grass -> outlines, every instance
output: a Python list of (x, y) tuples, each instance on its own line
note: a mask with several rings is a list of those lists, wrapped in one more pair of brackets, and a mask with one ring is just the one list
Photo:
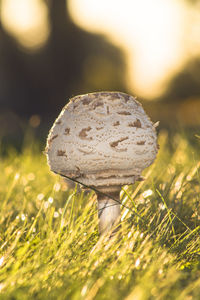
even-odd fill
[(122, 230), (111, 239), (98, 236), (98, 223), (94, 191), (85, 192), (69, 188), (61, 178), (49, 172), (45, 157), (40, 150), (36, 142), (28, 143), (20, 153), (11, 148), (1, 156), (0, 161), (0, 279), (0, 300), (13, 299), (19, 300), (28, 299), (75, 299), (111, 299), (142, 300), (151, 299), (184, 300), (199, 299), (200, 295), (200, 164), (199, 150), (200, 142), (197, 136), (193, 135), (189, 138), (181, 134), (175, 134), (170, 138), (166, 132), (162, 132), (159, 137), (160, 150), (156, 162), (144, 172), (145, 181), (136, 183), (132, 186), (122, 188), (121, 201), (127, 207), (122, 207)]

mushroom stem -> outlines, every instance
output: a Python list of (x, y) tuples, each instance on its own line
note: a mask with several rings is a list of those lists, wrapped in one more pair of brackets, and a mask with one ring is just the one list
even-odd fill
[[(100, 235), (101, 235), (110, 231), (112, 232), (111, 236), (120, 229), (121, 225), (120, 224), (120, 199), (119, 195), (121, 187), (116, 186), (118, 187), (107, 188), (109, 187), (99, 189), (100, 193), (97, 193), (98, 209), (99, 225), (99, 229)], [(101, 193), (105, 193), (110, 195), (110, 197), (107, 197)], [(117, 199), (115, 200), (112, 199)]]

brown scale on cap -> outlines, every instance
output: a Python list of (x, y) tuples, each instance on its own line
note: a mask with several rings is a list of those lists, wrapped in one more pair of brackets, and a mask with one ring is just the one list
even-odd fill
[(66, 156), (67, 158), (66, 151), (64, 150), (57, 150), (57, 156)]
[(92, 140), (92, 137), (90, 137), (88, 138), (87, 132), (88, 132), (92, 129), (90, 126), (86, 128), (83, 128), (79, 133), (79, 137), (82, 139), (88, 140)]
[(112, 92), (114, 93), (111, 93), (107, 96), (109, 96), (109, 99), (114, 100), (116, 100), (120, 98), (119, 95), (119, 93)]
[(145, 143), (145, 141), (141, 141), (137, 142), (137, 145), (144, 145)]
[(126, 102), (128, 102), (130, 99), (129, 95), (125, 94), (123, 94), (125, 101)]
[(131, 113), (127, 111), (122, 111), (117, 113), (120, 115), (131, 115)]
[(92, 100), (88, 97), (85, 97), (82, 101), (83, 106), (84, 105), (88, 105), (91, 101)]
[(50, 142), (51, 142), (58, 137), (58, 134), (54, 135), (50, 140)]
[(96, 127), (96, 131), (97, 129), (98, 131), (103, 129), (105, 127)]
[(70, 133), (70, 128), (65, 128), (64, 134), (67, 135), (71, 134)]
[(47, 151), (54, 139), (56, 139), (58, 136), (58, 134), (57, 134), (53, 136), (48, 140), (48, 144), (47, 142), (45, 153)]
[(130, 127), (142, 128), (141, 127), (141, 121), (138, 119), (135, 120), (137, 121), (131, 122), (127, 125)]
[(59, 121), (56, 121), (57, 126), (58, 125), (62, 124), (61, 123), (60, 119)]
[[(110, 143), (110, 145), (112, 148), (116, 148), (118, 145), (120, 143), (126, 140), (128, 140), (128, 137), (123, 137), (125, 138), (122, 138), (116, 141)], [(125, 149), (122, 150), (125, 151)]]
[(93, 109), (94, 111), (97, 107), (101, 107), (105, 105), (104, 104), (102, 101), (98, 101), (94, 103), (93, 104), (91, 108), (91, 111)]

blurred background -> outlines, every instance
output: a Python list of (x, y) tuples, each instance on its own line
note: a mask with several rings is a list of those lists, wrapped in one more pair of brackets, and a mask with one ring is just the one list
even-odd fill
[(27, 128), (32, 128), (44, 142), (50, 126), (70, 97), (84, 93), (105, 90), (116, 90), (126, 92), (136, 96), (142, 102), (145, 109), (153, 121), (160, 120), (160, 128), (166, 127), (171, 128), (185, 127), (190, 128), (200, 126), (200, 0), (189, 0), (69, 0), (0, 0), (0, 137), (18, 143), (22, 137)]

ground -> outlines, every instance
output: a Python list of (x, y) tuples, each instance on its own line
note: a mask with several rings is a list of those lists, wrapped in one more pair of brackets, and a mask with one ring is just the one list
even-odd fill
[(186, 300), (199, 299), (200, 291), (200, 173), (200, 160), (199, 153), (200, 139), (194, 132), (170, 134), (166, 131), (161, 131), (159, 135), (160, 150), (156, 162), (143, 173), (145, 180), (123, 188), (121, 193), (122, 209), (122, 227), (120, 232), (110, 239), (106, 236), (100, 238), (98, 234), (98, 221), (96, 208), (95, 193), (91, 191), (81, 191), (77, 188), (72, 189), (58, 176), (51, 173), (47, 165), (45, 156), (36, 140), (29, 138), (20, 152), (10, 145), (0, 156), (0, 207), (0, 300), (13, 299), (19, 300), (28, 299), (56, 299), (60, 300), (69, 299), (124, 299), (128, 300), (167, 299)]

